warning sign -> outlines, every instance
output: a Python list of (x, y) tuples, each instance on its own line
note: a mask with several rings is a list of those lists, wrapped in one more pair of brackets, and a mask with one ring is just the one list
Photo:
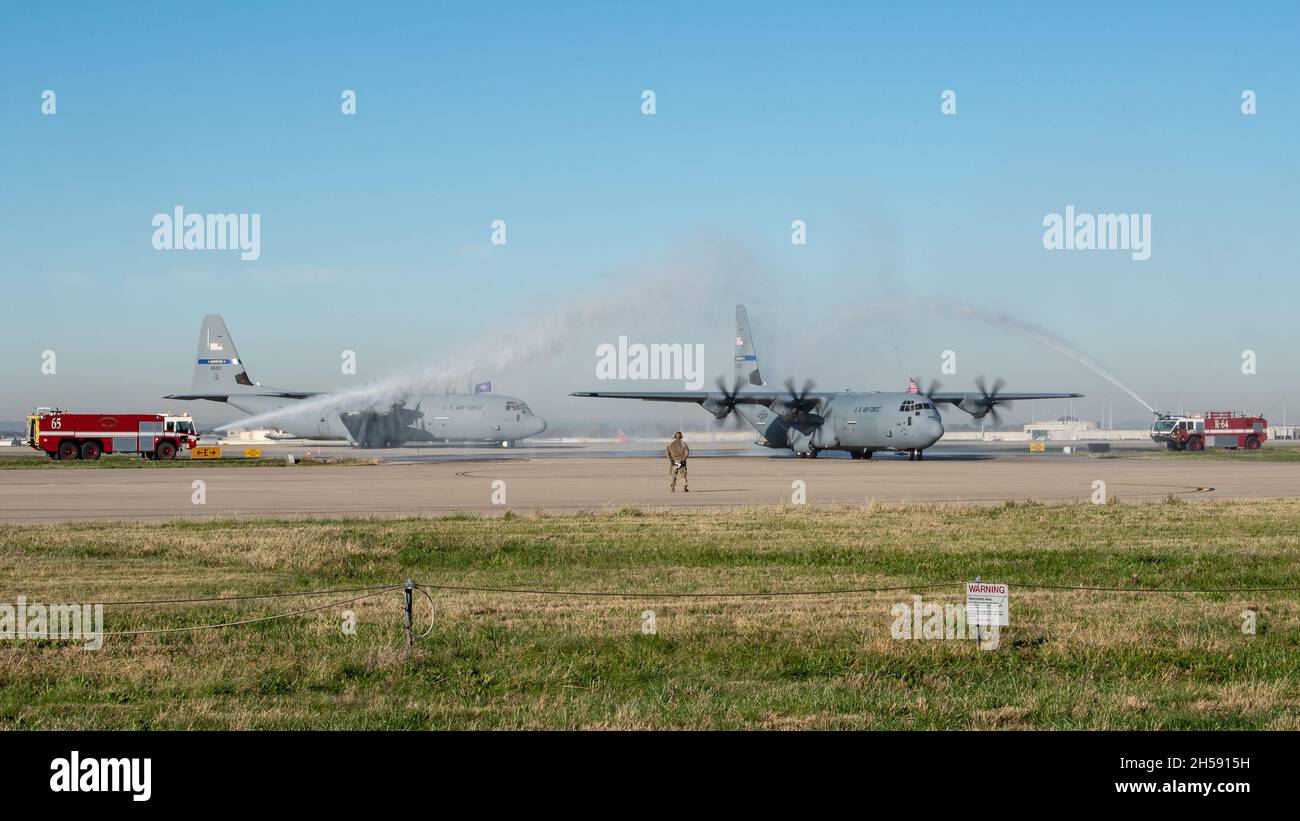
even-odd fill
[(221, 449), (218, 447), (195, 447), (192, 452), (192, 459), (221, 459)]
[(978, 581), (966, 583), (966, 618), (968, 624), (983, 626), (1009, 626), (1009, 594), (1008, 585), (1004, 584)]
[(1032, 452), (1046, 452), (1046, 444), (1040, 441), (1030, 442), (1029, 451)]
[(262, 454), (260, 448), (246, 448), (244, 451), (244, 457), (250, 459), (260, 458)]

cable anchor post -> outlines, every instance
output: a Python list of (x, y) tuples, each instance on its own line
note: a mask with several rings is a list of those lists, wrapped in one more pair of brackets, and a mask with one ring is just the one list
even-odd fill
[(404, 586), (404, 616), (406, 635), (406, 658), (409, 662), (412, 653), (414, 641), (413, 624), (413, 593), (415, 585), (413, 579), (408, 578)]

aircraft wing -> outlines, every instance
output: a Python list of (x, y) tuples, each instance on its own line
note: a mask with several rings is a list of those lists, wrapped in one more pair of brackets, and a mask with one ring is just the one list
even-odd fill
[(569, 395), (577, 397), (635, 399), (647, 401), (682, 402), (701, 403), (709, 398), (709, 392), (574, 392)]
[[(681, 392), (596, 392), (574, 392), (569, 395), (579, 397), (634, 399), (646, 401), (681, 402), (688, 402), (700, 404), (710, 400), (721, 401), (725, 395), (719, 391)], [(770, 406), (778, 402), (791, 402), (790, 393), (783, 391), (754, 391), (744, 390), (737, 393), (734, 398), (737, 404), (748, 404)], [(807, 405), (814, 406), (822, 400), (834, 397), (835, 393), (806, 393)]]
[[(262, 391), (252, 392), (242, 392), (237, 395), (248, 396), (261, 396), (277, 398), (298, 399), (303, 399), (323, 394), (319, 392), (307, 392), (287, 391), (276, 389), (267, 389)], [(166, 395), (162, 398), (168, 399), (192, 401), (193, 400), (206, 400), (222, 402), (228, 402), (231, 392), (224, 393), (199, 393)]]
[[(1080, 393), (1016, 393), (998, 392), (996, 396), (999, 403), (1023, 400), (1050, 399), (1079, 398), (1085, 396)], [(943, 402), (958, 405), (968, 400), (972, 402), (980, 402), (984, 397), (980, 392), (935, 392), (924, 396), (935, 402)]]

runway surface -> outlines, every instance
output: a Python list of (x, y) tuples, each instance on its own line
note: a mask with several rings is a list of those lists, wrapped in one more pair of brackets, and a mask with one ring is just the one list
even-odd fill
[[(538, 448), (506, 453), (496, 449), (460, 449), (420, 454), (392, 451), (383, 464), (237, 468), (198, 464), (184, 468), (0, 470), (0, 523), (105, 519), (156, 520), (222, 517), (365, 516), (434, 515), (457, 511), (500, 512), (601, 510), (626, 506), (703, 509), (791, 503), (795, 482), (804, 482), (807, 504), (864, 504), (871, 500), (937, 503), (994, 503), (1007, 500), (1080, 501), (1092, 496), (1096, 479), (1106, 482), (1106, 492), (1125, 502), (1162, 500), (1171, 495), (1188, 498), (1300, 496), (1300, 467), (1294, 464), (1222, 460), (1138, 459), (1022, 454), (1019, 449), (934, 448), (921, 463), (886, 456), (868, 461), (749, 454), (750, 449), (725, 446), (695, 449), (690, 464), (691, 493), (668, 493), (667, 460), (636, 446), (557, 446), (552, 454)], [(195, 479), (204, 481), (204, 504), (193, 504)], [(493, 503), (495, 481), (504, 490), (505, 505)], [(333, 456), (358, 456), (357, 450), (325, 448)], [(303, 454), (306, 447), (276, 446)]]

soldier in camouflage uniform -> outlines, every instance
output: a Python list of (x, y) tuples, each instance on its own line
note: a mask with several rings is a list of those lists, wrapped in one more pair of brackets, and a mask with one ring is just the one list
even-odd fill
[(689, 448), (682, 438), (682, 433), (678, 431), (668, 445), (666, 450), (670, 465), (669, 469), (670, 481), (670, 492), (675, 492), (678, 475), (682, 478), (684, 492), (689, 492), (687, 473), (687, 458), (689, 454)]

